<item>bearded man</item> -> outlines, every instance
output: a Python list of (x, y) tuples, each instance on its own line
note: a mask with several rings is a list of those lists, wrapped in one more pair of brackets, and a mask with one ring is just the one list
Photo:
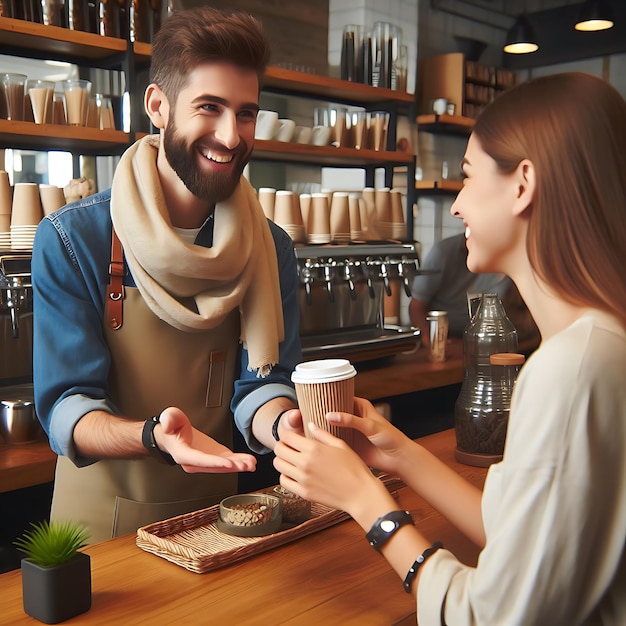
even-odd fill
[(140, 139), (122, 155), (110, 189), (66, 206), (43, 220), (38, 229), (32, 259), (34, 306), (34, 383), (37, 413), (58, 458), (50, 519), (79, 521), (87, 526), (93, 542), (136, 531), (139, 526), (212, 505), (237, 490), (237, 472), (255, 471), (256, 458), (251, 454), (233, 452), (233, 419), (252, 452), (268, 453), (289, 424), (282, 416), (297, 405), (289, 374), (301, 357), (297, 301), (297, 270), (292, 242), (286, 233), (265, 218), (254, 191), (241, 174), (252, 153), (261, 80), (270, 55), (266, 35), (260, 24), (249, 14), (202, 8), (173, 12), (153, 41), (150, 83), (145, 92), (145, 109), (157, 134)]

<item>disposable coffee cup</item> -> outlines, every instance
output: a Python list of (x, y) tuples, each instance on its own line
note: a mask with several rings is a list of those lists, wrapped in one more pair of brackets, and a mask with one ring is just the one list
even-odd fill
[(307, 424), (312, 421), (318, 427), (331, 433), (351, 445), (353, 440), (353, 430), (328, 423), (325, 417), (328, 412), (354, 412), (354, 382), (357, 371), (348, 359), (324, 359), (297, 364), (291, 378), (295, 386), (299, 407), (302, 414), (306, 437), (311, 437)]

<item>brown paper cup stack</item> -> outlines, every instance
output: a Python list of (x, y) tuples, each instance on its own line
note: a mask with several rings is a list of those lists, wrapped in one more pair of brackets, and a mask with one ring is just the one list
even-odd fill
[(330, 242), (330, 209), (327, 197), (324, 193), (312, 193), (311, 204), (309, 212), (307, 241), (312, 244), (325, 244)]
[(353, 437), (353, 430), (349, 428), (344, 428), (329, 424), (324, 417), (329, 412), (354, 412), (354, 379), (357, 371), (347, 359), (325, 359), (323, 360), (311, 361), (298, 364), (292, 374), (292, 379), (294, 383), (299, 407), (301, 411), (307, 437), (311, 436), (307, 426), (308, 422), (313, 422), (320, 428), (329, 432), (352, 445)]
[(66, 201), (63, 189), (51, 184), (40, 184), (39, 187), (40, 194), (43, 211), (43, 215), (46, 217), (66, 204)]
[(12, 190), (8, 173), (5, 171), (0, 171), (0, 214), (10, 215), (12, 210)]
[(367, 240), (372, 241), (381, 239), (381, 235), (378, 232), (376, 225), (377, 220), (376, 213), (375, 195), (376, 193), (375, 188), (371, 187), (365, 187), (362, 191), (362, 200), (363, 202), (361, 223)]
[(349, 193), (349, 213), (351, 237), (352, 241), (359, 241), (363, 239), (363, 232), (361, 220), (361, 212), (360, 201), (361, 199), (358, 193)]
[(12, 190), (9, 178), (8, 173), (4, 171), (0, 171), (0, 250), (8, 250), (11, 246), (10, 230), (12, 203)]
[(309, 236), (308, 235), (309, 231), (309, 217), (311, 202), (312, 199), (311, 194), (305, 193), (301, 193), (299, 196), (299, 200), (303, 223), (305, 230), (305, 235)]
[(274, 219), (274, 209), (275, 205), (276, 189), (272, 188), (262, 187), (258, 189), (258, 199), (267, 218), (273, 221)]
[(287, 190), (278, 190), (276, 193), (274, 211), (274, 222), (280, 226), (287, 232), (294, 242), (300, 242), (304, 240), (304, 228), (300, 208), (299, 199), (294, 192)]
[(330, 217), (331, 237), (332, 241), (339, 243), (344, 243), (349, 242), (351, 238), (350, 221), (349, 202), (348, 193), (344, 192), (334, 192), (330, 207)]
[(402, 200), (402, 192), (398, 189), (391, 189), (390, 193), (391, 205), (392, 238), (397, 239), (402, 239), (405, 235), (406, 230)]
[(12, 249), (21, 250), (31, 250), (37, 226), (43, 217), (43, 214), (38, 184), (34, 183), (16, 183), (14, 187), (13, 201), (10, 230), (11, 234), (11, 245)]
[(394, 239), (394, 233), (392, 223), (392, 213), (390, 189), (386, 187), (376, 189), (375, 199), (376, 228), (382, 239)]

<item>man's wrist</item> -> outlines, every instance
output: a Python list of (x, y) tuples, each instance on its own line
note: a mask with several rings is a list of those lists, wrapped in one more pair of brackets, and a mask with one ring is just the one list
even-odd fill
[(144, 424), (142, 431), (142, 443), (144, 447), (150, 454), (154, 458), (160, 462), (175, 466), (177, 463), (170, 454), (159, 448), (154, 435), (154, 430), (160, 422), (160, 415), (155, 415), (148, 419)]
[(277, 443), (280, 439), (278, 432), (279, 425), (282, 417), (286, 412), (292, 410), (292, 406), (279, 412), (273, 423), (271, 432), (273, 438)]

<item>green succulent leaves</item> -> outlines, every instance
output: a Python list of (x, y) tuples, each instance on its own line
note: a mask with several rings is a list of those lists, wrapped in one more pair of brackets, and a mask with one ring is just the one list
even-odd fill
[(41, 567), (55, 567), (68, 561), (74, 556), (79, 548), (85, 544), (89, 535), (86, 529), (76, 522), (44, 522), (31, 524), (31, 529), (24, 532), (23, 536), (17, 539), (14, 544), (20, 552), (24, 553), (26, 557)]

